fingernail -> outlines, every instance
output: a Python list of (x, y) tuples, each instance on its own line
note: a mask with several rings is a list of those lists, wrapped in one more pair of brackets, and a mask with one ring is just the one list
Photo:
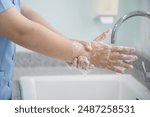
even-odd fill
[(136, 60), (139, 58), (136, 56), (133, 57), (135, 61)]
[(138, 59), (137, 55), (136, 57), (135, 55), (135, 59)]
[(90, 69), (94, 69), (95, 66), (92, 64), (90, 65)]
[(125, 69), (120, 71), (122, 72), (120, 73), (125, 74)]
[(131, 55), (131, 59), (133, 60), (137, 60), (138, 57), (133, 55)]
[(130, 69), (133, 69), (135, 67), (132, 65), (130, 65)]
[(112, 29), (108, 29), (109, 36), (112, 32)]
[(135, 51), (135, 48), (131, 48), (130, 50)]

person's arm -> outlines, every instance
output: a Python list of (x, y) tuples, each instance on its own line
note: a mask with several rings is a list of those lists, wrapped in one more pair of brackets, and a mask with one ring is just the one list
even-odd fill
[[(22, 15), (13, 7), (2, 13), (0, 13), (0, 35), (2, 35), (6, 37), (12, 41), (24, 47), (29, 49), (40, 53), (44, 55), (67, 61), (71, 61), (75, 58), (81, 56), (86, 56), (91, 64), (93, 64), (97, 67), (107, 68), (113, 71), (119, 72), (123, 73), (122, 72), (118, 66), (122, 68), (128, 68), (131, 66), (128, 64), (125, 65), (123, 61), (126, 60), (134, 60), (138, 57), (131, 55), (127, 55), (121, 54), (125, 52), (129, 53), (134, 50), (133, 49), (133, 48), (117, 47), (113, 47), (103, 44), (99, 44), (98, 43), (92, 44), (92, 49), (89, 53), (85, 50), (84, 46), (77, 41), (71, 41), (71, 40), (52, 31), (40, 24), (32, 21), (28, 19)], [(110, 59), (112, 61), (109, 61), (109, 57)], [(94, 46), (97, 45), (99, 46)]]
[(14, 8), (10, 8), (10, 9), (2, 13), (0, 13), (0, 35), (3, 35), (12, 41), (24, 47), (34, 51), (38, 52), (42, 54), (56, 58), (67, 61), (68, 59), (69, 61), (73, 60), (73, 58), (80, 56), (85, 51), (83, 46), (79, 46), (79, 51), (77, 51), (76, 50), (75, 55), (72, 50), (73, 46), (73, 41), (70, 40), (54, 32), (49, 30), (43, 26), (30, 20), (26, 18), (22, 15)]
[[(40, 24), (52, 31), (60, 35), (65, 37), (62, 33), (57, 30), (52, 26), (51, 26), (49, 22), (48, 22), (38, 13), (27, 5), (28, 4), (22, 3), (21, 8), (21, 13), (22, 15), (30, 20)], [(83, 45), (84, 46), (85, 46), (86, 50), (89, 51), (90, 51), (88, 47), (86, 47), (86, 46), (88, 43), (87, 42), (82, 40), (81, 42), (81, 40), (77, 40), (69, 38), (69, 39), (73, 41), (77, 41)]]
[(27, 18), (33, 21), (42, 25), (52, 31), (62, 36), (65, 36), (57, 30), (52, 26), (42, 17), (34, 10), (27, 5), (28, 4), (22, 3), (21, 8), (21, 14)]
[[(28, 4), (22, 3), (21, 8), (21, 13), (22, 15), (30, 20), (40, 24), (52, 31), (60, 35), (61, 36), (65, 36), (57, 30), (52, 26), (42, 17), (41, 17), (39, 13), (38, 13), (27, 5)], [(67, 61), (67, 63), (71, 66), (77, 67), (78, 68), (80, 61), (80, 59), (78, 58), (74, 58), (74, 60), (72, 61)], [(87, 47), (88, 43), (88, 42), (78, 40), (72, 39), (69, 40), (76, 41), (77, 41), (83, 45), (87, 51), (90, 51), (90, 49), (88, 45)], [(90, 66), (92, 65), (87, 65), (90, 63), (87, 63), (86, 69)], [(76, 64), (72, 64), (75, 62), (76, 62)]]

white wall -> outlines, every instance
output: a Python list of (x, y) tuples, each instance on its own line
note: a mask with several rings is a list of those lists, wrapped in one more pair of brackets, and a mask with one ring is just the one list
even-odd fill
[[(141, 41), (141, 47), (142, 45), (141, 51), (140, 51), (142, 55), (148, 58), (150, 58), (150, 19), (146, 18), (145, 18), (142, 23), (142, 27), (143, 33)], [(148, 0), (144, 3), (143, 7), (147, 10), (145, 11), (148, 11), (150, 14), (150, 9), (149, 4), (150, 6), (150, 1)]]
[[(111, 27), (111, 25), (101, 26), (93, 21), (92, 7), (91, 2), (92, 4), (92, 0), (37, 0), (23, 0), (27, 3), (41, 15), (53, 26), (65, 35), (72, 38), (83, 39), (87, 40), (88, 41), (92, 40), (101, 32)], [(18, 47), (17, 50), (18, 51), (24, 51), (22, 48)]]
[[(87, 41), (91, 41), (92, 40), (100, 33), (111, 27), (111, 29), (114, 25), (115, 24), (110, 25), (106, 25), (102, 24), (97, 20), (93, 19), (93, 15), (92, 0), (23, 0), (26, 2), (34, 9), (38, 12), (51, 24), (57, 29), (65, 35), (72, 38), (82, 39)], [(122, 25), (118, 32), (118, 37), (117, 41), (120, 45), (124, 45), (136, 47), (139, 51), (142, 51), (143, 46), (141, 43), (143, 42), (142, 39), (143, 38), (142, 33), (145, 28), (141, 22), (143, 21), (143, 18), (140, 18), (136, 17), (138, 18), (133, 18), (128, 21)], [(136, 10), (148, 10), (145, 6), (146, 2), (150, 0), (120, 0), (119, 3), (119, 13), (117, 17), (116, 18), (115, 22), (123, 15), (129, 12)], [(17, 47), (17, 52), (20, 51), (27, 51), (19, 47)], [(111, 40), (107, 40), (108, 43)]]

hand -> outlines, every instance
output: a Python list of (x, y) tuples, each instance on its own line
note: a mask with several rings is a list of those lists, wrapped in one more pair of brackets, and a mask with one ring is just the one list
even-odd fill
[[(80, 56), (76, 58), (73, 58), (75, 59), (71, 62), (67, 62), (70, 66), (75, 67), (79, 69), (83, 69), (86, 70), (90, 69), (94, 69), (94, 65), (90, 63), (86, 56)], [(111, 30), (107, 30), (107, 31), (103, 33), (95, 39), (92, 43), (95, 43), (96, 46), (96, 43), (101, 41), (104, 40), (104, 39), (109, 37), (111, 33)], [(84, 46), (86, 51), (90, 52), (92, 50), (91, 41), (90, 43), (83, 41), (77, 41), (80, 43)]]
[[(111, 48), (111, 52), (107, 65), (107, 69), (120, 73), (124, 73), (125, 68), (126, 69), (130, 69), (134, 68), (133, 65), (131, 65), (125, 62), (128, 61), (133, 61), (137, 60), (138, 57), (134, 55), (128, 55), (131, 53), (135, 51), (135, 49), (133, 48), (118, 46), (112, 46)], [(125, 53), (127, 54), (124, 54)]]
[(75, 58), (72, 62), (68, 62), (68, 64), (72, 67), (74, 67), (80, 69), (86, 70), (90, 69), (94, 69), (94, 65), (92, 64), (90, 64), (90, 63), (86, 56), (80, 56), (77, 58)]
[[(133, 68), (133, 66), (124, 62), (127, 60), (128, 61), (133, 61), (137, 59), (137, 56), (129, 55), (127, 55), (131, 53), (136, 50), (133, 48), (117, 46), (111, 46), (104, 43), (102, 41), (108, 37), (110, 35), (111, 31), (112, 30), (109, 30), (103, 33), (99, 36), (93, 41), (91, 43), (83, 42), (85, 41), (80, 41), (85, 48), (89, 53), (85, 55), (79, 56), (79, 57), (74, 59), (71, 63), (70, 65), (75, 67), (87, 70), (88, 69), (93, 69), (94, 67), (95, 66), (99, 68), (103, 68), (120, 73), (124, 73), (125, 68), (126, 69)], [(124, 54), (125, 53), (127, 54)]]
[(135, 61), (137, 58), (137, 56), (132, 55), (128, 55), (131, 53), (135, 51), (135, 49), (134, 48), (118, 46), (111, 45), (107, 45), (101, 41), (108, 37), (111, 31), (109, 30), (105, 32), (102, 35), (98, 36), (95, 40), (90, 43), (92, 49), (91, 50), (87, 56), (88, 57), (91, 64), (94, 64), (95, 67), (98, 67), (108, 69), (112, 71), (114, 71), (120, 73), (124, 73), (124, 70), (127, 69), (133, 68), (133, 66), (129, 64), (128, 64), (124, 61)]
[[(124, 61), (135, 61), (137, 58), (137, 56), (132, 55), (128, 55), (131, 53), (135, 51), (135, 49), (133, 48), (117, 46), (110, 46), (105, 44), (101, 42), (97, 43), (93, 42), (92, 45), (93, 50), (90, 53), (89, 51), (89, 55), (87, 55), (88, 58), (90, 62), (91, 63), (95, 65), (95, 67), (108, 69), (112, 71), (114, 71), (120, 73), (124, 73), (124, 70), (127, 69), (133, 68), (133, 66), (129, 64), (128, 64)], [(124, 54), (125, 53), (127, 54)]]

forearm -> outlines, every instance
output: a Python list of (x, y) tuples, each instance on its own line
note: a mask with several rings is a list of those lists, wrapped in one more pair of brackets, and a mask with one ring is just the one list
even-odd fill
[[(29, 19), (30, 19), (30, 20), (42, 25), (43, 26), (47, 28), (51, 31), (60, 35), (60, 36), (64, 36), (62, 37), (67, 38), (65, 36), (53, 27), (42, 17), (35, 11), (33, 10), (24, 3), (23, 5), (22, 3), (21, 10), (22, 15)], [(72, 39), (68, 38), (73, 41), (77, 41), (83, 45), (85, 46), (87, 43), (88, 42), (76, 40)]]
[(73, 59), (74, 58), (79, 56), (83, 54), (84, 48), (81, 47), (83, 46), (79, 46), (80, 50), (79, 48), (77, 51), (73, 49), (76, 49), (75, 45), (73, 44), (74, 42), (68, 39), (53, 32), (40, 25), (35, 23), (34, 25), (33, 23), (33, 29), (30, 29), (33, 31), (28, 31), (22, 38), (22, 40), (27, 40), (21, 44), (23, 45), (21, 46), (25, 46), (25, 47), (38, 52), (48, 56), (56, 58), (67, 61), (72, 61)]
[(78, 51), (77, 50), (74, 55), (74, 52), (73, 41), (70, 40), (54, 32), (49, 30), (43, 26), (37, 23), (31, 21), (24, 17), (20, 14), (13, 8), (0, 16), (1, 20), (0, 21), (1, 28), (0, 33), (12, 41), (24, 47), (40, 53), (45, 55), (63, 60), (68, 61), (72, 61), (73, 59), (74, 58), (79, 56), (85, 52), (83, 46), (80, 44)]

